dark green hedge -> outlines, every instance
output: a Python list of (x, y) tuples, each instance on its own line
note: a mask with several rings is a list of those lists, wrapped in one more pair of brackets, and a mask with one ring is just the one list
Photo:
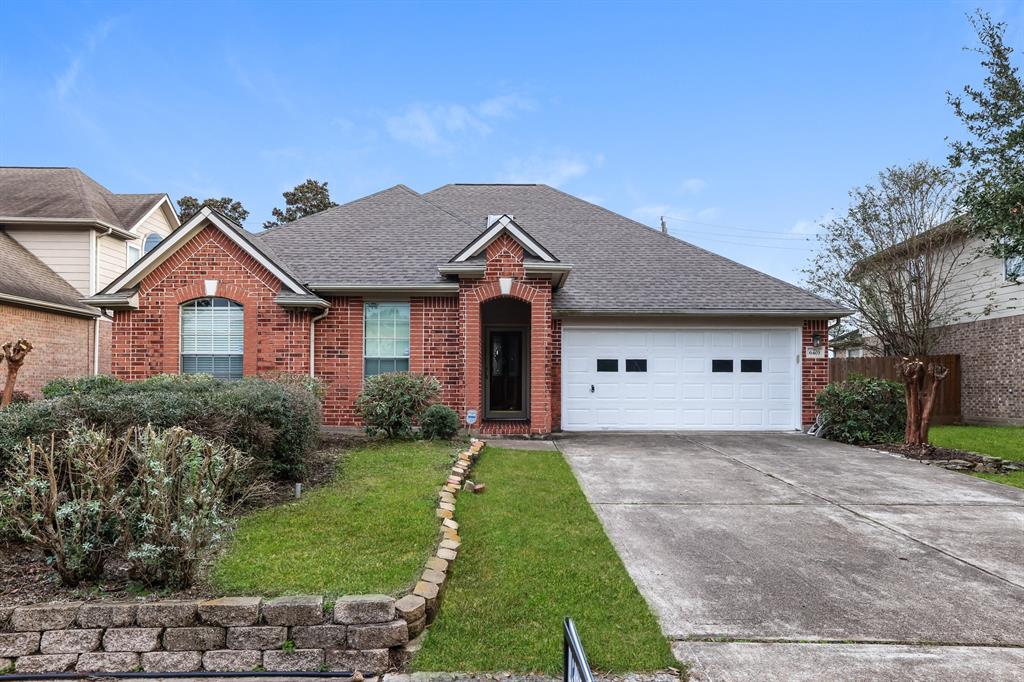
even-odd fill
[(48, 439), (53, 432), (58, 436), (76, 421), (118, 435), (135, 426), (151, 425), (157, 428), (181, 426), (207, 438), (221, 439), (256, 460), (257, 467), (277, 478), (297, 478), (302, 472), (305, 460), (318, 444), (321, 412), (316, 388), (303, 380), (286, 377), (273, 379), (251, 378), (231, 382), (218, 380), (204, 375), (182, 376), (163, 375), (135, 383), (122, 382), (110, 377), (92, 377), (52, 382), (42, 389), (46, 399), (10, 407), (0, 412), (0, 467), (5, 465), (4, 458), (15, 454), (26, 438)]
[(882, 379), (863, 377), (851, 377), (847, 381), (830, 384), (817, 395), (816, 404), (820, 408), (825, 437), (840, 442), (855, 444), (867, 444), (903, 441), (906, 421), (905, 390), (902, 384)]

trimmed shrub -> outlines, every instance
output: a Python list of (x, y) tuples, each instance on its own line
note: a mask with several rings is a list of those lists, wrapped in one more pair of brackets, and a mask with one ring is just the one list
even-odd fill
[(902, 441), (906, 422), (906, 407), (904, 386), (899, 383), (882, 379), (863, 377), (851, 377), (847, 381), (830, 384), (817, 395), (816, 403), (820, 410), (825, 437), (836, 441), (853, 444), (867, 444)]
[(89, 393), (108, 392), (116, 390), (123, 386), (123, 382), (111, 375), (92, 375), (78, 378), (66, 377), (54, 379), (40, 389), (44, 398), (54, 398), (77, 393)]
[(119, 481), (127, 472), (128, 447), (125, 439), (113, 439), (107, 434), (74, 425), (62, 442), (34, 443), (25, 446), (31, 456), (16, 460), (10, 471), (10, 477), (0, 493), (4, 517), (20, 539), (42, 549), (65, 585), (74, 586), (101, 575), (106, 557), (121, 537), (121, 524), (124, 512), (125, 492)]
[(372, 436), (383, 435), (389, 438), (410, 438), (414, 424), (429, 405), (438, 399), (442, 387), (435, 377), (407, 372), (399, 372), (374, 375), (366, 379), (363, 390), (355, 402), (356, 413), (363, 422), (367, 433)]
[(189, 586), (194, 580), (204, 549), (217, 540), (226, 524), (225, 507), (238, 491), (239, 475), (252, 461), (236, 449), (221, 443), (213, 443), (182, 428), (173, 428), (160, 432), (148, 427), (132, 435), (131, 455), (136, 473), (130, 485), (126, 504), (125, 527), (131, 576), (145, 584), (180, 588)]
[(169, 428), (180, 426), (206, 438), (222, 440), (255, 460), (254, 472), (266, 472), (278, 478), (292, 479), (301, 476), (305, 460), (318, 444), (321, 414), (319, 400), (301, 381), (248, 378), (233, 382), (223, 381), (204, 375), (162, 375), (134, 383), (125, 383), (111, 378), (91, 380), (59, 380), (48, 385), (47, 390), (52, 398), (10, 408), (0, 412), (0, 459), (8, 447), (16, 448), (28, 438), (42, 439), (55, 432), (59, 439), (76, 420), (113, 434), (124, 433), (135, 427)]
[(455, 410), (443, 404), (434, 404), (427, 408), (420, 419), (422, 437), (426, 439), (451, 440), (457, 434), (460, 427), (460, 420)]

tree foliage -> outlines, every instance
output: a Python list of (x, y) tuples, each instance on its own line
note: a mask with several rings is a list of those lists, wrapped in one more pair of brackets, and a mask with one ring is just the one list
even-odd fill
[(874, 350), (893, 355), (931, 355), (942, 334), (942, 327), (957, 320), (962, 311), (946, 294), (953, 274), (975, 256), (968, 250), (961, 231), (952, 220), (956, 210), (954, 181), (951, 172), (922, 161), (903, 167), (892, 167), (878, 174), (878, 184), (853, 189), (850, 193), (851, 203), (846, 213), (827, 223), (818, 238), (818, 249), (804, 273), (811, 289), (856, 312), (853, 323), (875, 346)]
[(948, 101), (966, 128), (968, 138), (951, 142), (950, 164), (961, 171), (962, 192), (960, 202), (963, 212), (971, 217), (971, 225), (976, 234), (986, 240), (993, 254), (1002, 258), (1024, 255), (1024, 83), (1011, 61), (1012, 48), (1004, 43), (1006, 24), (994, 22), (988, 13), (979, 10), (969, 18), (979, 38), (980, 47), (968, 48), (982, 56), (981, 64), (988, 72), (981, 87), (964, 86), (962, 95), (947, 94)]
[(322, 182), (312, 179), (308, 179), (291, 190), (283, 193), (286, 206), (284, 210), (275, 207), (271, 212), (275, 220), (269, 220), (264, 223), (263, 228), (272, 227), (320, 212), (338, 205), (330, 199), (327, 181)]
[(905, 357), (902, 366), (907, 398), (906, 438), (909, 443), (926, 442), (930, 415), (938, 383), (947, 375), (944, 368), (920, 359), (934, 354), (947, 326), (959, 320), (963, 312), (960, 302), (971, 297), (969, 292), (951, 290), (954, 276), (977, 255), (968, 249), (961, 224), (953, 218), (956, 211), (956, 191), (952, 171), (919, 161), (906, 167), (892, 167), (879, 174), (877, 184), (851, 190), (851, 203), (846, 214), (829, 221), (818, 238), (818, 250), (805, 272), (810, 288), (855, 311), (853, 321), (877, 352)]
[(177, 204), (179, 208), (179, 217), (182, 223), (188, 220), (205, 206), (215, 209), (239, 225), (243, 225), (249, 213), (240, 202), (230, 197), (212, 198), (207, 198), (201, 201), (189, 194), (178, 199)]

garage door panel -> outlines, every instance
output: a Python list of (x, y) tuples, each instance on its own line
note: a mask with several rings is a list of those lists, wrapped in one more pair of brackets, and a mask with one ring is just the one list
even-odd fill
[[(563, 381), (563, 426), (566, 430), (627, 429), (791, 429), (799, 426), (799, 370), (798, 357), (800, 333), (799, 329), (603, 329), (566, 327), (563, 332), (563, 356), (566, 360)], [(618, 372), (596, 372), (597, 359), (615, 360)], [(711, 372), (712, 360), (731, 360), (732, 372)], [(645, 360), (644, 371), (626, 372), (626, 360)]]

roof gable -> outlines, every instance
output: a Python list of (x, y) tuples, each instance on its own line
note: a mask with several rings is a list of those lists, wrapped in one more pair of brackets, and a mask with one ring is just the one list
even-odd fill
[(205, 206), (156, 246), (95, 296), (97, 305), (107, 299), (114, 299), (137, 286), (143, 279), (206, 227), (212, 227), (219, 230), (279, 280), (291, 293), (302, 296), (311, 295), (309, 291), (269, 253), (258, 245), (245, 230), (217, 211)]
[(488, 246), (505, 233), (522, 246), (527, 253), (545, 262), (554, 263), (559, 261), (553, 255), (531, 236), (515, 221), (513, 216), (508, 214), (487, 215), (487, 227), (482, 233), (459, 252), (448, 262), (455, 263), (465, 262), (484, 252)]

